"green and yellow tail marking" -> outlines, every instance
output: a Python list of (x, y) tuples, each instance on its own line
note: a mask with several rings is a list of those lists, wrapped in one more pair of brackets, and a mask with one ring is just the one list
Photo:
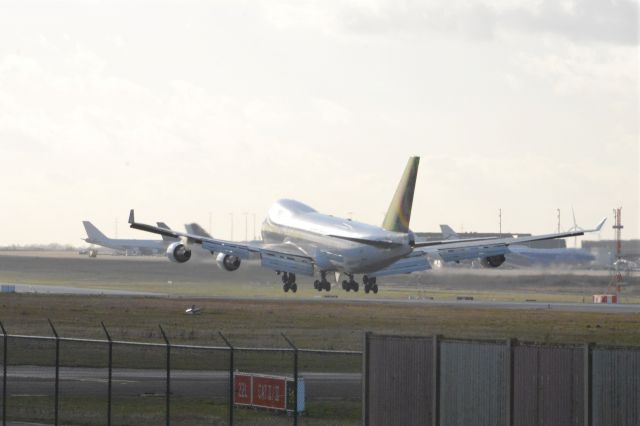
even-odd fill
[(410, 157), (385, 217), (381, 227), (387, 230), (397, 232), (408, 232), (415, 186), (416, 182), (420, 157)]

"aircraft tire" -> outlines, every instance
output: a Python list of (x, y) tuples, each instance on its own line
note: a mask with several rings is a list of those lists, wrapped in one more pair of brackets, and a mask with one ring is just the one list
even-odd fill
[(291, 291), (294, 293), (298, 292), (297, 291), (297, 284), (295, 283), (294, 282), (291, 286)]
[(321, 282), (317, 280), (315, 280), (314, 283), (314, 289), (319, 290), (317, 291), (321, 291), (323, 289), (320, 286)]
[(285, 293), (289, 291), (289, 284), (285, 283), (284, 285), (283, 283), (283, 289)]
[(343, 290), (349, 291), (348, 286), (348, 282), (345, 280), (342, 281), (342, 286)]
[(372, 289), (373, 293), (376, 294), (378, 293), (378, 288), (377, 284), (373, 284)]
[(324, 288), (328, 293), (331, 289), (331, 286), (329, 282), (327, 281), (326, 280), (324, 284)]
[(370, 291), (370, 288), (368, 284), (365, 284), (364, 287), (364, 291), (367, 295)]
[(359, 286), (357, 282), (354, 282), (352, 286), (352, 288), (354, 292), (358, 292), (359, 290)]

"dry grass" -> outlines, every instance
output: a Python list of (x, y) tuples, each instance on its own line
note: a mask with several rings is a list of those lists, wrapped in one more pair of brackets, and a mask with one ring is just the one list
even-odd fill
[[(62, 336), (104, 338), (99, 321), (104, 321), (115, 339), (161, 342), (158, 324), (162, 324), (174, 342), (222, 345), (216, 332), (223, 331), (237, 345), (287, 347), (279, 333), (285, 332), (301, 347), (333, 349), (360, 349), (364, 332), (423, 335), (441, 334), (447, 337), (500, 339), (515, 338), (528, 341), (549, 342), (590, 342), (613, 345), (640, 345), (640, 313), (614, 313), (564, 312), (549, 310), (519, 310), (484, 308), (389, 304), (333, 303), (327, 301), (307, 302), (291, 300), (275, 301), (244, 301), (200, 299), (88, 296), (65, 296), (14, 294), (0, 295), (1, 319), (10, 334), (51, 335), (46, 319), (51, 318)], [(203, 308), (203, 314), (195, 316), (185, 315), (183, 309), (193, 302)]]

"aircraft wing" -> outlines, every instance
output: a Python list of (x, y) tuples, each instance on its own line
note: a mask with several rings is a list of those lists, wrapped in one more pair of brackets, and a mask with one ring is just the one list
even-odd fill
[(436, 240), (417, 242), (412, 246), (415, 248), (420, 248), (424, 247), (437, 246), (447, 244), (473, 242), (492, 240), (496, 240), (500, 238), (497, 237), (473, 237), (475, 238), (455, 239)]
[(522, 237), (494, 238), (483, 240), (474, 241), (464, 240), (450, 240), (435, 242), (418, 243), (415, 245), (416, 251), (420, 251), (430, 254), (438, 254), (445, 262), (501, 255), (509, 253), (509, 245), (528, 243), (528, 242), (570, 237), (580, 236), (590, 232), (599, 232), (606, 220), (605, 217), (595, 228), (587, 230), (578, 230), (535, 236)]
[(292, 244), (285, 244), (269, 245), (253, 243), (249, 244), (227, 241), (190, 233), (177, 231), (160, 227), (136, 222), (133, 208), (129, 216), (129, 223), (131, 228), (153, 233), (168, 237), (179, 238), (186, 238), (190, 244), (200, 244), (202, 248), (213, 253), (222, 253), (243, 259), (260, 258), (262, 266), (278, 271), (313, 276), (314, 272), (314, 259)]

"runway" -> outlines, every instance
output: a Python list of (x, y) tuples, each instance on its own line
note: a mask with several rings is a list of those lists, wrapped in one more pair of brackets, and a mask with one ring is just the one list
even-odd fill
[[(173, 397), (208, 398), (226, 400), (228, 396), (229, 371), (171, 370), (171, 393)], [(300, 377), (304, 377), (307, 400), (359, 400), (361, 396), (361, 375), (357, 373), (329, 373), (300, 371)], [(112, 380), (114, 395), (122, 397), (144, 397), (164, 394), (166, 390), (166, 371), (159, 369), (113, 369)], [(8, 366), (8, 396), (24, 396), (53, 395), (55, 371), (53, 367), (29, 366)], [(104, 368), (82, 368), (60, 367), (60, 390), (64, 396), (104, 397), (107, 392), (108, 369)], [(291, 376), (291, 371), (280, 375)]]
[(136, 291), (105, 289), (99, 289), (78, 287), (62, 286), (48, 285), (26, 284), (0, 283), (0, 285), (6, 285), (15, 286), (15, 292), (18, 293), (43, 294), (58, 294), (81, 295), (95, 295), (118, 296), (140, 296), (163, 297), (168, 295), (164, 293), (160, 293)]

